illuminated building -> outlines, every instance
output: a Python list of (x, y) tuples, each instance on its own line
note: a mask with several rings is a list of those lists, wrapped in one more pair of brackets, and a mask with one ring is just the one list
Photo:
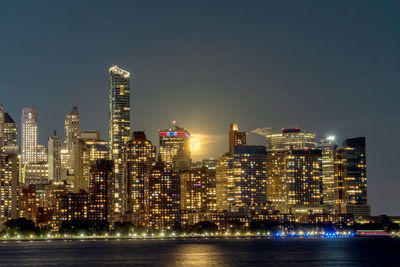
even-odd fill
[(72, 149), (73, 143), (79, 139), (81, 134), (81, 124), (80, 117), (77, 106), (74, 106), (73, 109), (66, 114), (64, 126), (64, 138), (65, 148), (67, 148), (71, 153)]
[[(45, 186), (45, 201), (38, 206), (43, 207), (43, 213), (48, 215), (48, 222), (40, 222), (43, 224), (51, 227), (56, 230), (59, 230), (61, 226), (62, 214), (61, 210), (62, 210), (61, 204), (62, 204), (60, 200), (62, 196), (67, 194), (71, 192), (71, 188), (69, 184), (65, 181), (59, 180), (52, 180), (47, 184)], [(36, 187), (36, 194), (38, 197), (38, 187)]]
[(335, 151), (334, 158), (334, 194), (335, 194), (334, 198), (335, 214), (344, 214), (346, 209), (345, 208), (347, 202), (346, 197), (346, 191), (345, 178), (347, 174), (347, 164), (346, 151), (343, 147)]
[(234, 178), (233, 157), (228, 153), (217, 159), (216, 167), (216, 208), (218, 212), (227, 211), (230, 204), (234, 202)]
[(17, 125), (10, 115), (8, 114), (10, 113), (4, 113), (4, 134), (3, 145), (6, 146), (18, 146), (18, 138)]
[(367, 189), (366, 166), (366, 152), (365, 137), (359, 137), (357, 138), (346, 139), (344, 143), (344, 148), (338, 149), (335, 155), (334, 165), (335, 175), (335, 209), (336, 213), (340, 213), (353, 214), (356, 221), (357, 221), (370, 217), (370, 208), (367, 203)]
[(235, 146), (232, 153), (233, 159), (233, 192), (227, 192), (227, 196), (233, 196), (233, 202), (229, 207), (231, 211), (237, 211), (249, 209), (252, 206), (264, 206), (266, 202), (266, 149), (264, 146)]
[(115, 195), (116, 199), (115, 204), (115, 212), (118, 214), (123, 214), (123, 194), (125, 190), (124, 188), (123, 165), (123, 150), (126, 143), (130, 138), (130, 73), (116, 66), (112, 66), (109, 70), (110, 85), (109, 96), (110, 109), (109, 118), (109, 141), (110, 157), (114, 162), (115, 190)]
[(18, 214), (19, 218), (25, 218), (29, 220), (31, 220), (36, 223), (39, 205), (39, 199), (36, 195), (36, 186), (32, 184), (25, 187), (25, 186), (20, 189), (20, 193), (18, 210)]
[(291, 150), (289, 154), (285, 159), (285, 180), (287, 181), (288, 201), (288, 206), (292, 213), (300, 212), (300, 210), (307, 210), (305, 212), (322, 213), (323, 209), (322, 204), (323, 204), (322, 185), (322, 177), (321, 154), (321, 150), (307, 149), (302, 150)]
[(23, 168), (22, 173), (23, 177), (22, 178), (22, 182), (27, 185), (29, 185), (34, 184), (32, 185), (41, 184), (46, 184), (48, 181), (48, 163), (45, 161), (40, 161), (42, 162), (37, 162), (27, 163), (21, 168)]
[(5, 116), (4, 109), (3, 105), (0, 105), (0, 148), (2, 148), (4, 144), (4, 132)]
[(37, 145), (38, 127), (38, 121), (37, 112), (36, 108), (22, 108), (21, 125), (21, 164), (25, 164), (29, 162), (34, 162), (38, 161), (37, 158), (37, 153), (38, 149)]
[(124, 153), (124, 161), (125, 167), (124, 167), (126, 179), (126, 198), (127, 202), (126, 213), (131, 217), (133, 221), (138, 221), (143, 222), (145, 214), (145, 198), (146, 184), (148, 181), (150, 172), (155, 162), (156, 153), (156, 149), (149, 140), (147, 140), (144, 132), (140, 131), (135, 131), (132, 135), (132, 140), (127, 142)]
[(74, 142), (73, 146), (72, 161), (72, 165), (74, 172), (74, 192), (79, 192), (80, 190), (84, 190), (88, 191), (89, 189), (90, 166), (97, 160), (102, 159), (108, 159), (109, 151), (107, 141), (101, 140), (99, 132), (95, 131), (87, 131), (83, 132), (81, 138)]
[(95, 220), (106, 220), (112, 222), (114, 218), (113, 214), (114, 200), (114, 191), (115, 187), (114, 182), (114, 175), (113, 168), (114, 164), (112, 160), (107, 160), (101, 159), (96, 161), (91, 165), (90, 172), (89, 195), (89, 202), (88, 219)]
[(173, 125), (167, 129), (159, 131), (159, 146), (161, 158), (166, 164), (172, 165), (174, 158), (177, 153), (178, 149), (182, 147), (187, 154), (190, 159), (190, 134), (183, 128), (177, 126), (175, 121), (173, 121)]
[(49, 181), (52, 180), (60, 180), (61, 178), (61, 141), (57, 134), (54, 130), (54, 134), (48, 138), (48, 177)]
[(60, 196), (60, 219), (62, 223), (62, 221), (81, 220), (86, 220), (88, 217), (88, 193), (83, 190), (77, 193), (67, 193)]
[[(273, 205), (275, 209), (281, 213), (290, 213), (295, 202), (299, 202), (295, 198), (300, 198), (306, 193), (299, 189), (297, 190), (293, 187), (302, 181), (297, 180), (301, 175), (305, 175), (304, 180), (305, 186), (309, 185), (314, 179), (306, 176), (310, 173), (306, 171), (310, 166), (310, 159), (312, 163), (313, 156), (308, 156), (307, 150), (315, 147), (315, 138), (316, 134), (311, 132), (303, 132), (298, 128), (291, 129), (282, 129), (281, 133), (267, 135), (267, 200)], [(296, 150), (300, 150), (300, 154), (296, 154)], [(322, 194), (322, 188), (319, 193)], [(304, 203), (310, 203), (305, 200)], [(304, 153), (303, 157), (301, 154)]]
[(188, 170), (192, 167), (192, 163), (187, 151), (184, 150), (183, 147), (180, 147), (177, 151), (177, 152), (173, 159), (173, 164), (172, 164), (174, 172), (177, 173)]
[(334, 194), (335, 196), (334, 189), (334, 156), (335, 150), (337, 146), (334, 142), (334, 137), (328, 137), (327, 139), (323, 140), (317, 145), (317, 149), (320, 149), (322, 153), (321, 157), (322, 161), (322, 172), (323, 194), (323, 203), (328, 209), (330, 213), (334, 213)]
[(298, 128), (291, 129), (282, 129), (282, 133), (274, 134), (267, 134), (267, 150), (270, 151), (288, 150), (295, 149), (302, 149), (306, 148), (310, 149), (315, 147), (315, 138), (316, 134), (312, 132), (303, 132)]
[(215, 170), (210, 170), (205, 167), (199, 168), (194, 168), (189, 171), (181, 173), (180, 178), (180, 194), (181, 210), (191, 213), (199, 212), (216, 211), (216, 193), (215, 174)]
[(12, 219), (16, 219), (18, 215), (17, 206), (18, 201), (19, 197), (19, 160), (17, 154), (2, 153), (1, 151), (0, 156), (0, 224), (8, 220)]
[(37, 154), (36, 152), (37, 158), (37, 162), (48, 161), (48, 155), (47, 148), (46, 146), (42, 144), (38, 144), (37, 147)]
[(70, 163), (72, 159), (72, 158), (67, 148), (61, 148), (60, 152), (61, 156), (61, 166), (64, 171), (70, 167)]
[(235, 123), (230, 125), (229, 138), (229, 153), (232, 153), (234, 145), (235, 146), (246, 146), (246, 132), (239, 132), (238, 126), (239, 125)]
[(146, 198), (147, 205), (146, 209), (147, 225), (149, 228), (162, 230), (173, 229), (180, 225), (180, 189), (179, 176), (173, 173), (171, 169), (160, 160), (158, 160), (151, 170), (148, 181), (148, 193)]
[(288, 213), (287, 205), (288, 201), (288, 184), (286, 180), (286, 161), (290, 154), (289, 151), (268, 151), (267, 156), (267, 200), (273, 205), (275, 209), (281, 213)]
[(205, 167), (210, 170), (216, 170), (217, 160), (213, 158), (208, 158), (210, 159), (203, 159), (202, 162), (202, 166)]

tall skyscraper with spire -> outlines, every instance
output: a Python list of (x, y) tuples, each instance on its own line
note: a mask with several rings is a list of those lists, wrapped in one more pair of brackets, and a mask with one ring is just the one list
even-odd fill
[(37, 162), (37, 155), (38, 147), (37, 143), (38, 129), (38, 119), (37, 112), (36, 108), (22, 108), (21, 125), (21, 163), (24, 164), (30, 162)]
[(130, 138), (130, 73), (115, 65), (109, 69), (110, 86), (109, 91), (109, 105), (110, 109), (109, 116), (109, 136), (110, 156), (114, 163), (115, 193), (115, 210), (116, 214), (124, 214), (124, 193), (123, 156), (123, 152), (125, 144)]

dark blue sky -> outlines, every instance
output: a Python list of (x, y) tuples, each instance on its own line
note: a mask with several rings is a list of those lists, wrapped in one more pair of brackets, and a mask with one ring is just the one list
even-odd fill
[[(64, 115), (74, 105), (78, 106), (81, 114), (83, 129), (98, 129), (107, 140), (108, 110), (108, 68), (115, 63), (131, 72), (133, 77), (132, 104), (133, 130), (144, 130), (153, 143), (158, 145), (157, 130), (168, 126), (173, 118), (202, 140), (202, 148), (194, 159), (218, 156), (227, 150), (227, 131), (231, 122), (238, 122), (241, 129), (251, 132), (254, 128), (273, 127), (272, 131), (278, 131), (283, 127), (298, 126), (303, 129), (317, 131), (320, 138), (333, 134), (339, 138), (367, 136), (368, 192), (373, 214), (387, 213), (400, 216), (400, 185), (398, 165), (400, 146), (398, 135), (400, 128), (399, 118), (400, 2), (396, 1), (186, 1), (179, 2), (159, 1), (54, 1), (1, 1), (0, 9), (0, 100), (16, 121), (20, 121), (21, 109), (26, 106), (37, 106), (39, 114), (39, 139), (43, 144), (55, 128), (62, 134)], [(266, 144), (263, 137), (249, 133), (249, 144)]]

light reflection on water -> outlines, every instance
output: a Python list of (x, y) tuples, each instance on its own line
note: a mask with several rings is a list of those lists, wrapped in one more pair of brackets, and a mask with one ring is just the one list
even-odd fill
[(51, 242), (41, 241), (31, 242), (27, 241), (17, 242), (12, 241), (0, 243), (0, 266), (93, 266), (149, 266), (153, 267), (164, 266), (261, 266), (269, 265), (290, 266), (357, 266), (361, 265), (376, 266), (386, 265), (395, 266), (398, 262), (398, 251), (400, 251), (400, 239), (392, 239), (363, 238), (359, 239), (222, 239), (187, 239), (165, 240), (108, 240), (83, 240), (55, 241)]
[(175, 248), (176, 249), (170, 252), (173, 256), (173, 261), (172, 265), (175, 266), (220, 266), (224, 265), (223, 249), (219, 246), (212, 244), (185, 244)]

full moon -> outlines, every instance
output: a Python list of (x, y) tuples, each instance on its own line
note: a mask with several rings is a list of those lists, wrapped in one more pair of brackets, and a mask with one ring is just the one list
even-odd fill
[(200, 149), (200, 143), (198, 139), (194, 137), (191, 137), (190, 140), (190, 150), (192, 151), (196, 151)]

